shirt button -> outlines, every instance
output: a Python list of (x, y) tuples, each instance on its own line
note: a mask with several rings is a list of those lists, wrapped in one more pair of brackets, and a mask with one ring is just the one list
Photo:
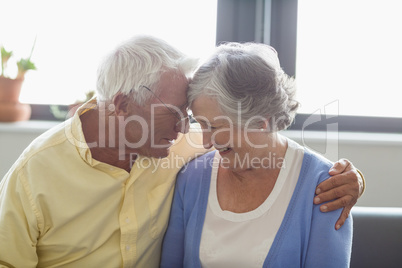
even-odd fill
[(130, 246), (128, 245), (126, 245), (126, 250), (129, 251), (130, 250)]
[(127, 217), (125, 220), (126, 223), (129, 223), (130, 221), (129, 217), (128, 219)]

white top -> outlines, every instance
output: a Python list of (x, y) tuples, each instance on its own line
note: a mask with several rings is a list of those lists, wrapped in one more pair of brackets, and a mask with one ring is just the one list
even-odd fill
[(297, 183), (304, 155), (304, 148), (295, 142), (288, 139), (288, 146), (281, 169), (274, 187), (271, 193), (268, 197), (259, 207), (252, 211), (244, 213), (234, 213), (230, 211), (223, 211), (219, 204), (217, 196), (217, 177), (220, 155), (216, 152), (212, 170), (209, 196), (207, 210), (201, 238), (200, 251), (200, 259), (202, 267), (215, 267), (219, 268), (230, 267), (262, 267), (273, 241), (280, 226)]

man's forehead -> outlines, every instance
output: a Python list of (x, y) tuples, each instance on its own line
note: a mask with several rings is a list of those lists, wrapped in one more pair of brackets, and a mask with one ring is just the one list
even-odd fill
[(175, 104), (177, 106), (182, 106), (187, 104), (187, 99), (188, 79), (183, 75), (179, 75), (176, 73), (169, 73), (167, 72), (162, 75), (160, 82), (158, 84), (160, 94), (159, 96), (163, 101), (171, 104)]

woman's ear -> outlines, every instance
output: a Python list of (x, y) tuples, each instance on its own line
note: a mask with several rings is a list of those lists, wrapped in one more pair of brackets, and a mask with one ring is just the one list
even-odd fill
[(261, 121), (260, 125), (259, 123), (259, 128), (265, 130), (270, 130), (268, 129), (270, 125), (269, 123), (270, 117), (267, 116), (265, 120)]
[(120, 115), (124, 116), (129, 114), (130, 107), (133, 101), (132, 97), (129, 95), (125, 95), (121, 93), (117, 93), (113, 98), (112, 102), (113, 102), (115, 110), (115, 114), (119, 116)]

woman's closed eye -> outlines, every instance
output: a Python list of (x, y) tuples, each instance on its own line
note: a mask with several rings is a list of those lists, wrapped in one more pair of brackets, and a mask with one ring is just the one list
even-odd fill
[(216, 126), (212, 126), (211, 124), (201, 120), (198, 121), (198, 122), (203, 130), (214, 130), (218, 128)]

